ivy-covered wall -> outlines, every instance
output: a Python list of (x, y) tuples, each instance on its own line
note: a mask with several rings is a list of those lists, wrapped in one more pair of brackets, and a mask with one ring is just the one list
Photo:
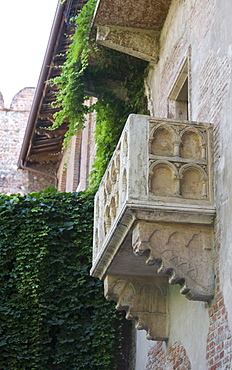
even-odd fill
[(0, 195), (0, 292), (0, 369), (4, 370), (61, 369), (74, 370), (89, 369), (99, 370), (126, 369), (126, 358), (122, 362), (121, 349), (121, 321), (117, 316), (114, 304), (107, 302), (103, 296), (103, 288), (101, 282), (89, 276), (91, 261), (93, 210), (93, 195), (70, 193), (58, 193), (52, 188), (44, 192), (35, 193), (25, 196), (14, 195), (10, 196)]
[[(58, 193), (52, 189), (44, 192), (21, 196), (16, 195), (8, 196), (0, 195), (0, 212), (1, 216), (0, 235), (0, 370), (30, 370), (34, 369), (71, 370), (99, 370), (128, 369), (128, 341), (122, 342), (126, 326), (119, 317), (112, 302), (107, 302), (103, 296), (102, 283), (89, 276), (91, 260), (93, 214), (93, 194), (99, 183), (116, 145), (128, 115), (132, 113), (146, 113), (146, 103), (144, 99), (144, 78), (147, 72), (147, 63), (112, 50), (108, 50), (96, 44), (94, 32), (90, 32), (90, 25), (96, 2), (90, 0), (75, 21), (76, 29), (61, 75), (51, 82), (60, 88), (54, 105), (59, 108), (55, 118), (54, 128), (68, 121), (69, 125), (65, 143), (83, 127), (85, 114), (95, 109), (97, 117), (96, 132), (97, 152), (89, 191), (85, 193)], [(92, 94), (99, 99), (94, 106), (90, 107), (84, 102)]]

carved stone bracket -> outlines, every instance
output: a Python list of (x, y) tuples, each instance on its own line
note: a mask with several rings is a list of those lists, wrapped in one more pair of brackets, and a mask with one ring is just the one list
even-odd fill
[(169, 276), (169, 283), (174, 284), (180, 284), (181, 288), (180, 292), (186, 296), (189, 300), (200, 300), (207, 301), (213, 297), (214, 289), (213, 270), (211, 250), (213, 243), (213, 228), (209, 225), (202, 225), (154, 222), (144, 222), (142, 221), (137, 223), (132, 233), (132, 247), (136, 255), (147, 255), (147, 265), (156, 265), (158, 274)]
[(136, 328), (140, 330), (147, 330), (147, 339), (154, 340), (160, 340), (164, 341), (168, 339), (169, 322), (168, 313), (168, 299), (167, 295), (168, 289), (167, 278), (133, 277), (118, 275), (107, 275), (104, 281), (105, 291), (105, 295), (108, 300), (113, 300), (117, 301), (117, 310), (126, 310), (126, 319), (136, 319)]
[(159, 42), (160, 32), (155, 31), (151, 30), (142, 30), (123, 27), (109, 26), (97, 26), (97, 42), (107, 47), (133, 56), (147, 61), (157, 63), (159, 56)]

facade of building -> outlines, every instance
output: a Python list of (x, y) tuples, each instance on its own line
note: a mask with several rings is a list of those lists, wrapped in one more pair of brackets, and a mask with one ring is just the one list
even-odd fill
[[(231, 175), (229, 167), (231, 153), (229, 141), (232, 133), (230, 125), (232, 90), (231, 53), (232, 34), (230, 25), (231, 1), (203, 0), (179, 1), (139, 1), (139, 8), (126, 2), (122, 9), (118, 1), (114, 1), (112, 13), (106, 11), (106, 1), (100, 1), (95, 18), (99, 41), (107, 46), (151, 61), (151, 68), (146, 84), (149, 110), (152, 116), (163, 121), (147, 118), (149, 127), (144, 123), (143, 130), (149, 131), (136, 157), (131, 154), (134, 147), (132, 126), (141, 131), (142, 118), (135, 117), (125, 130), (127, 138), (129, 164), (140, 170), (136, 174), (140, 180), (146, 178), (142, 188), (127, 168), (127, 200), (113, 202), (107, 194), (102, 197), (100, 188), (96, 204), (95, 253), (92, 274), (105, 279), (106, 291), (108, 298), (117, 300), (118, 307), (127, 310), (128, 316), (135, 318), (139, 329), (145, 329), (149, 336), (158, 341), (148, 343), (142, 333), (138, 335), (136, 369), (228, 369), (232, 368), (231, 315), (231, 287), (230, 204), (231, 200), (230, 179)], [(214, 137), (207, 155), (202, 157), (200, 153), (208, 144), (198, 130), (202, 123), (211, 124), (214, 131)], [(123, 261), (127, 266), (126, 271), (133, 267), (134, 257), (127, 255), (128, 242), (133, 247), (136, 258), (143, 258), (143, 268), (132, 268), (128, 276), (123, 269)], [(215, 235), (205, 245), (202, 237), (200, 251), (196, 238), (204, 233), (203, 228), (207, 225)], [(108, 206), (111, 226), (103, 225), (98, 213)], [(212, 152), (214, 159), (214, 171), (210, 170), (210, 164), (201, 162), (203, 158), (210, 160)], [(202, 297), (200, 285), (211, 290), (210, 296)], [(206, 173), (201, 175), (193, 163), (198, 158), (198, 164)], [(191, 206), (194, 202), (197, 217), (192, 219)], [(101, 186), (106, 188), (110, 180), (106, 177)], [(162, 288), (163, 283), (165, 287), (160, 297), (156, 290)], [(161, 329), (162, 314), (166, 315), (165, 323)], [(127, 26), (125, 20), (127, 16), (132, 23)], [(201, 132), (205, 134), (208, 129), (206, 124)], [(163, 301), (163, 309), (156, 306)], [(206, 198), (209, 202), (203, 211)], [(127, 156), (121, 152), (119, 159)], [(202, 211), (207, 217), (202, 221)], [(209, 280), (202, 283), (209, 273)], [(162, 276), (167, 282), (158, 281)], [(122, 173), (125, 166), (120, 162)], [(127, 239), (132, 232), (132, 241)], [(186, 240), (192, 235), (191, 243)], [(140, 42), (146, 40), (146, 47)], [(212, 189), (213, 171), (215, 176)], [(145, 287), (142, 295), (141, 284)], [(151, 155), (147, 159), (147, 149)], [(192, 288), (189, 279), (194, 281)], [(169, 188), (172, 181), (174, 189)], [(113, 159), (112, 166), (118, 161)], [(181, 240), (189, 233), (188, 238)], [(193, 224), (196, 229), (191, 231)], [(149, 303), (152, 299), (153, 307)], [(209, 204), (211, 208), (209, 217)]]
[[(232, 173), (230, 169), (231, 156), (232, 66), (232, 35), (231, 24), (232, 0), (142, 0), (136, 1), (98, 0), (92, 27), (97, 31), (97, 41), (103, 45), (148, 61), (151, 68), (145, 82), (150, 116), (130, 115), (118, 146), (105, 175), (96, 197), (93, 266), (91, 274), (105, 281), (105, 297), (117, 301), (117, 308), (127, 311), (127, 318), (135, 320), (137, 329), (143, 329), (136, 332), (134, 359), (128, 367), (135, 370), (176, 369), (211, 370), (232, 368), (232, 298), (231, 197)], [(43, 128), (51, 125), (53, 111), (47, 106), (54, 98), (46, 82), (53, 72), (47, 66), (61, 64), (60, 49), (64, 43), (62, 37), (67, 30), (64, 13), (65, 7), (72, 11), (77, 5), (78, 1), (70, 1), (58, 6), (49, 45), (28, 123), (27, 129), (20, 155), (19, 167), (45, 173), (53, 180), (58, 179), (58, 189), (72, 191), (76, 189), (84, 190), (94, 151), (90, 146), (94, 119), (86, 131), (73, 139), (67, 171), (62, 169), (66, 159), (61, 150), (65, 126), (49, 135)]]

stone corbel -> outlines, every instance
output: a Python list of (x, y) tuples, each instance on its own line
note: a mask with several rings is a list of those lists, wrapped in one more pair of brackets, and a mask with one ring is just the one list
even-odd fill
[[(213, 140), (212, 131), (213, 127), (209, 124), (156, 119), (140, 115), (130, 115), (120, 140), (102, 181), (95, 199), (95, 223), (93, 265), (90, 274), (105, 280), (106, 298), (117, 300), (117, 308), (126, 310), (128, 318), (135, 318), (138, 328), (147, 330), (149, 339), (164, 340), (168, 339), (168, 319), (167, 298), (168, 284), (180, 284), (180, 293), (190, 300), (210, 301), (214, 294), (214, 271), (213, 256), (215, 207), (214, 202), (213, 175)], [(164, 286), (158, 280), (163, 278)]]
[(213, 227), (210, 225), (199, 225), (179, 223), (175, 223), (149, 222), (141, 221), (134, 228), (132, 234), (132, 246), (135, 254), (139, 256), (142, 255), (147, 255), (147, 265), (151, 266), (155, 264), (159, 275), (165, 275), (169, 277), (169, 284), (179, 284), (181, 287), (180, 292), (191, 300), (209, 301), (213, 296), (214, 292), (214, 279), (212, 257), (213, 235)]
[(105, 297), (109, 300), (113, 300), (117, 301), (117, 310), (126, 310), (126, 318), (136, 320), (136, 328), (139, 330), (147, 330), (147, 339), (160, 341), (164, 341), (168, 339), (169, 326), (168, 305), (168, 287), (167, 278), (163, 277), (158, 277), (154, 278), (148, 277), (139, 277), (119, 275), (106, 275), (104, 282), (105, 292)]
[(144, 30), (128, 28), (124, 27), (110, 26), (97, 26), (97, 36), (96, 38), (97, 42), (107, 47), (133, 56), (147, 61), (157, 63), (159, 56), (159, 40), (160, 32), (155, 31), (151, 30)]

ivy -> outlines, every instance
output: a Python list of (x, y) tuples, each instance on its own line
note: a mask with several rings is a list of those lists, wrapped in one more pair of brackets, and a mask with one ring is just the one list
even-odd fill
[[(67, 145), (71, 137), (84, 127), (85, 115), (96, 109), (96, 133), (97, 153), (91, 177), (90, 192), (78, 194), (58, 193), (54, 190), (22, 196), (0, 196), (0, 213), (1, 217), (0, 236), (0, 367), (3, 370), (31, 370), (35, 369), (70, 370), (110, 370), (117, 369), (117, 357), (120, 353), (121, 339), (121, 325), (113, 304), (104, 300), (102, 283), (89, 276), (91, 261), (91, 254), (93, 219), (93, 194), (99, 183), (116, 145), (129, 113), (147, 113), (144, 95), (144, 79), (147, 73), (147, 63), (113, 50), (106, 49), (96, 43), (94, 34), (90, 27), (97, 0), (90, 0), (84, 7), (75, 21), (76, 30), (73, 36), (61, 74), (50, 82), (58, 87), (58, 93), (54, 105), (57, 109), (53, 129), (67, 121), (69, 125), (63, 145)], [(90, 107), (84, 102), (92, 95), (97, 96), (98, 100), (94, 106)]]
[(79, 370), (83, 369), (106, 370), (117, 369), (116, 355), (120, 352), (121, 325), (112, 302), (107, 302), (103, 296), (102, 282), (89, 276), (91, 261), (92, 229), (93, 225), (93, 196), (85, 193), (59, 193), (51, 188), (44, 192), (35, 193), (25, 196), (0, 196), (0, 212), (1, 218), (0, 233), (0, 366), (2, 370), (60, 369)]
[[(55, 122), (52, 128), (56, 128), (68, 121), (68, 130), (65, 137), (64, 146), (68, 145), (71, 136), (76, 135), (78, 131), (84, 127), (85, 119), (85, 115), (95, 110), (96, 112), (96, 135), (97, 151), (90, 183), (91, 190), (95, 191), (99, 183), (117, 143), (127, 118), (130, 113), (141, 114), (147, 114), (146, 103), (144, 92), (144, 80), (148, 71), (148, 63), (128, 55), (109, 49), (103, 47), (95, 42), (96, 36), (94, 32), (91, 28), (91, 24), (96, 4), (96, 1), (89, 0), (80, 13), (75, 22), (76, 29), (66, 56), (66, 60), (62, 67), (61, 75), (55, 78), (50, 82), (58, 87), (58, 93), (54, 104), (58, 110), (54, 116)], [(85, 103), (91, 95), (97, 96), (98, 100), (96, 104), (90, 107)]]
[(84, 127), (85, 116), (89, 111), (89, 107), (85, 104), (85, 100), (89, 97), (85, 92), (85, 76), (84, 72), (88, 65), (88, 56), (90, 52), (90, 27), (91, 21), (96, 4), (96, 0), (92, 1), (89, 1), (83, 8), (76, 20), (75, 25), (77, 30), (71, 38), (71, 41), (65, 62), (62, 66), (62, 74), (49, 81), (51, 84), (57, 86), (59, 91), (57, 95), (56, 100), (53, 104), (58, 110), (54, 115), (55, 122), (53, 126), (53, 130), (58, 127), (68, 120), (69, 124), (69, 128), (64, 141), (64, 146), (68, 146), (67, 145), (71, 136), (75, 135), (78, 131)]

